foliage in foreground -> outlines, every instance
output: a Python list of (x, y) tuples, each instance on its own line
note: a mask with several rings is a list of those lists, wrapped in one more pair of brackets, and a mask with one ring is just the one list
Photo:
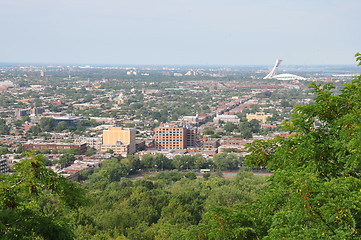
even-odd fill
[(71, 209), (78, 208), (84, 201), (84, 191), (78, 184), (59, 176), (52, 171), (46, 169), (44, 163), (44, 156), (38, 155), (25, 160), (15, 165), (16, 173), (9, 175), (1, 175), (0, 182), (0, 239), (73, 239), (74, 235), (72, 230), (72, 226), (67, 223), (66, 213)]
[[(231, 208), (236, 204), (243, 205), (256, 201), (258, 197), (258, 192), (266, 186), (264, 178), (255, 176), (251, 173), (242, 172), (232, 179), (226, 179), (215, 175), (208, 178), (200, 178), (196, 179), (188, 174), (182, 174), (176, 170), (162, 172), (155, 176), (148, 179), (129, 180), (124, 178), (107, 184), (99, 184), (90, 177), (85, 185), (89, 191), (89, 198), (94, 199), (91, 205), (81, 207), (77, 213), (73, 215), (73, 222), (77, 229), (77, 239), (117, 239), (121, 237), (129, 239), (189, 239), (186, 235), (188, 230), (206, 220), (203, 215), (215, 206)], [(97, 173), (96, 179), (107, 178), (106, 174), (102, 175)]]
[(249, 148), (253, 153), (248, 159), (248, 163), (259, 166), (266, 166), (270, 169), (274, 169), (274, 174), (270, 180), (270, 185), (263, 193), (259, 203), (260, 214), (259, 218), (266, 229), (262, 234), (265, 239), (361, 239), (361, 151), (360, 147), (361, 139), (361, 75), (350, 83), (345, 85), (340, 94), (333, 94), (333, 84), (320, 85), (312, 84), (313, 91), (316, 95), (315, 102), (309, 105), (297, 106), (294, 111), (292, 120), (284, 126), (294, 135), (287, 138), (280, 137), (268, 142), (256, 142)]

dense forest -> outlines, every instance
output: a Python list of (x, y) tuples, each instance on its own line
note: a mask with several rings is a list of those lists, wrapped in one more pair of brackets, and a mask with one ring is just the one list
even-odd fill
[[(14, 174), (0, 176), (0, 239), (168, 239), (335, 239), (361, 239), (361, 117), (361, 75), (343, 87), (340, 93), (334, 93), (332, 84), (320, 85), (314, 84), (310, 85), (316, 96), (312, 104), (295, 107), (292, 119), (283, 126), (293, 134), (289, 137), (278, 137), (270, 141), (256, 141), (248, 147), (251, 153), (247, 158), (247, 165), (252, 166), (265, 166), (274, 173), (270, 178), (257, 177), (250, 173), (241, 171), (234, 178), (226, 179), (220, 174), (206, 175), (200, 179), (191, 173), (182, 174), (176, 170), (167, 171), (145, 178), (131, 178), (124, 176), (124, 159), (117, 160), (111, 159), (100, 168), (83, 175), (84, 182), (80, 184), (65, 179), (46, 169), (44, 164), (46, 160), (41, 155), (29, 156), (28, 160), (18, 163)], [(357, 56), (361, 63), (361, 56)]]

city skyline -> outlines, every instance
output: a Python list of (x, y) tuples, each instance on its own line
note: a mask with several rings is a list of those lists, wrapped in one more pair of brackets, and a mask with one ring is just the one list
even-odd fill
[(356, 20), (361, 6), (361, 2), (355, 0), (339, 1), (333, 0), (305, 1), (299, 2), (280, 0), (270, 2), (262, 0), (254, 1), (245, 0), (241, 1), (228, 0), (223, 2), (202, 0), (196, 1), (187, 0), (180, 2), (159, 0), (155, 1), (121, 1), (107, 0), (99, 2), (79, 0), (74, 2), (66, 0), (55, 2), (41, 0), (29, 1), (22, 0), (9, 2), (0, 1), (0, 19), (3, 36), (0, 41), (1, 50), (0, 63), (57, 63), (135, 65), (270, 65), (278, 58), (286, 60), (285, 64), (294, 65), (355, 64), (354, 54), (359, 51), (359, 44), (361, 37)]

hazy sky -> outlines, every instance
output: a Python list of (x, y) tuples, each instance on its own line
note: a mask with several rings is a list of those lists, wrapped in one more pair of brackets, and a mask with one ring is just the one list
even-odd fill
[(132, 0), (128, 1), (120, 0), (0, 0), (0, 62), (69, 63), (96, 64), (199, 64), (244, 65), (263, 64), (272, 65), (277, 58), (283, 59), (285, 64), (355, 64), (354, 53), (361, 51), (361, 26), (359, 22), (361, 14), (361, 0)]

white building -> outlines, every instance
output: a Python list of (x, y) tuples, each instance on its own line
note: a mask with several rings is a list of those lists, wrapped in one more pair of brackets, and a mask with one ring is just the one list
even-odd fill
[(234, 115), (218, 115), (217, 113), (217, 115), (213, 120), (214, 123), (218, 124), (220, 120), (221, 121), (226, 122), (230, 122), (235, 124), (239, 124), (240, 122), (240, 118), (239, 120), (238, 116)]

